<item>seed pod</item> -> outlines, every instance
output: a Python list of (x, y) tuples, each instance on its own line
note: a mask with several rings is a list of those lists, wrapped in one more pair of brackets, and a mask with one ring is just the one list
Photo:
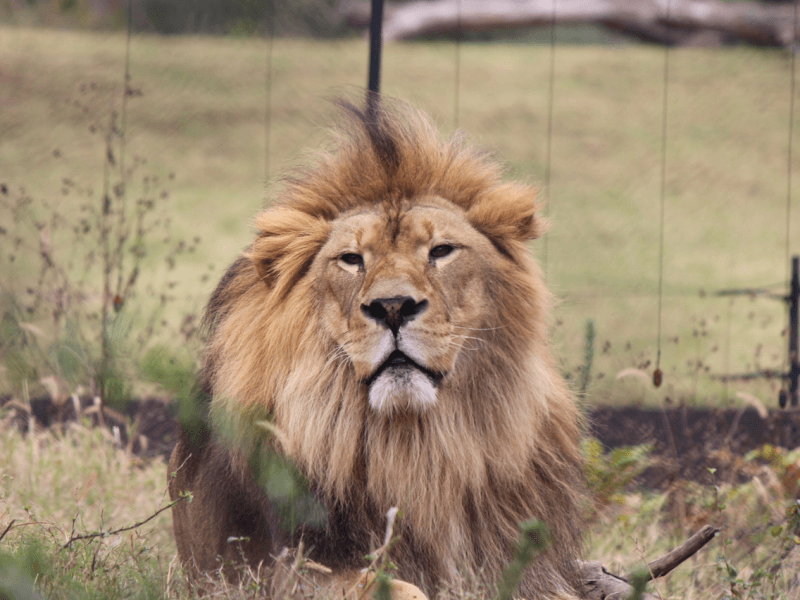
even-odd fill
[(660, 387), (662, 382), (662, 372), (660, 368), (658, 368), (654, 371), (653, 378), (653, 383), (656, 388)]

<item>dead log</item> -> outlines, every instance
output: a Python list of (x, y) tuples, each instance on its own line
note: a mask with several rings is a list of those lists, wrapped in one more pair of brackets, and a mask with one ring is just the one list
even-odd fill
[[(581, 567), (584, 586), (584, 597), (588, 600), (626, 600), (631, 596), (633, 588), (627, 580), (609, 572), (597, 561), (581, 562)], [(644, 592), (640, 600), (658, 600), (656, 596)]]
[[(581, 562), (580, 566), (584, 584), (584, 594), (587, 600), (625, 600), (631, 596), (633, 573), (625, 578), (613, 574), (606, 570), (600, 562), (592, 561), (590, 562)], [(692, 536), (683, 544), (661, 557), (649, 563), (644, 571), (645, 577), (649, 580), (664, 576), (692, 556), (716, 536), (720, 529), (706, 525)], [(658, 600), (655, 596), (643, 592), (641, 600)]]
[[(409, 39), (421, 36), (454, 33), (461, 31), (481, 31), (551, 25), (554, 13), (557, 24), (599, 24), (644, 40), (670, 44), (688, 44), (699, 35), (710, 33), (756, 45), (793, 48), (797, 37), (794, 19), (794, 7), (790, 4), (765, 4), (754, 2), (724, 2), (717, 0), (561, 0), (427, 0), (413, 2), (387, 2), (384, 14), (384, 37), (386, 41)], [(352, 27), (366, 27), (369, 23), (370, 3), (355, 0), (343, 0), (339, 9)]]
[(651, 579), (662, 577), (670, 572), (693, 555), (715, 537), (720, 530), (709, 525), (707, 524), (680, 546), (674, 549), (665, 555), (647, 564), (647, 570)]

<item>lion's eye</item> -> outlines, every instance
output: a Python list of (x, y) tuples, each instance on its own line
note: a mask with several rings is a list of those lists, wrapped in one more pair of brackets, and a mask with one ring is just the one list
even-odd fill
[(430, 257), (433, 259), (443, 258), (447, 256), (453, 252), (455, 248), (449, 244), (441, 244), (431, 249), (430, 253)]
[(338, 258), (347, 265), (362, 267), (364, 263), (363, 258), (361, 255), (354, 253), (345, 253)]

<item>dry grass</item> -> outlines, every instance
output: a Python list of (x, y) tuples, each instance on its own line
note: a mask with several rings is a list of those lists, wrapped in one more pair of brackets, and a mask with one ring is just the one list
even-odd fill
[[(106, 430), (71, 422), (63, 432), (39, 431), (26, 437), (13, 428), (3, 425), (3, 452), (0, 461), (3, 520), (46, 520), (55, 530), (62, 532), (66, 543), (73, 526), (82, 531), (108, 530), (142, 520), (166, 503), (166, 468), (163, 462), (146, 463), (115, 447), (113, 436)], [(174, 542), (166, 530), (169, 522), (168, 514), (151, 522), (140, 534), (151, 537), (151, 542), (167, 556), (174, 552)]]
[[(14, 524), (0, 541), (0, 580), (9, 575), (7, 556), (23, 565), (33, 557), (38, 589), (46, 598), (195, 598), (176, 563), (169, 511), (161, 513), (135, 530), (77, 541), (64, 548), (66, 541), (81, 534), (112, 531), (145, 521), (165, 505), (165, 464), (160, 460), (141, 462), (115, 446), (111, 434), (76, 423), (61, 432), (51, 431), (23, 435), (5, 419), (0, 435), (0, 532), (14, 519)], [(662, 598), (705, 599), (732, 597), (751, 599), (800, 598), (800, 542), (797, 516), (790, 528), (786, 508), (795, 504), (787, 495), (779, 469), (753, 463), (753, 479), (744, 485), (716, 482), (710, 472), (707, 485), (679, 481), (667, 494), (630, 489), (609, 496), (590, 510), (589, 527), (585, 533), (587, 557), (601, 561), (613, 572), (626, 574), (682, 542), (706, 522), (723, 528), (720, 536), (687, 563), (652, 586)], [(226, 583), (212, 576), (204, 583), (206, 597), (225, 599), (262, 597), (271, 586), (265, 573), (245, 569), (239, 581)], [(493, 595), (474, 582), (464, 581), (443, 596), (453, 600), (484, 600)], [(301, 567), (296, 573), (288, 563), (286, 590), (307, 579)], [(27, 577), (24, 571), (16, 574), (22, 582)], [(313, 582), (299, 584), (312, 590)]]
[[(73, 537), (93, 533), (108, 532), (144, 521), (166, 503), (166, 468), (163, 461), (142, 462), (117, 447), (109, 431), (73, 422), (62, 431), (38, 431), (31, 435), (22, 435), (6, 418), (0, 425), (0, 523), (3, 529), (13, 521), (13, 525), (0, 544), (0, 554), (13, 555), (21, 565), (30, 560), (36, 566), (33, 573), (21, 573), (20, 582), (29, 574), (38, 576), (37, 587), (44, 597), (52, 599), (86, 597), (141, 598), (160, 597), (166, 588), (167, 574), (175, 549), (169, 513), (161, 513), (141, 527), (117, 535), (99, 536), (65, 545)], [(6, 570), (0, 579), (10, 584), (11, 575)]]
[[(776, 529), (785, 523), (788, 501), (781, 490), (772, 489), (757, 480), (741, 486), (719, 485), (720, 508), (715, 505), (714, 488), (684, 482), (668, 494), (655, 494), (644, 492), (630, 493), (618, 499), (618, 503), (604, 510), (588, 536), (589, 555), (599, 556), (610, 571), (617, 573), (631, 573), (679, 544), (706, 523), (721, 527), (722, 531), (707, 547), (667, 576), (653, 583), (653, 589), (664, 598), (711, 598), (736, 597), (731, 588), (738, 590), (742, 598), (800, 597), (796, 575), (800, 566), (800, 552), (794, 540), (798, 530)], [(728, 565), (736, 569), (736, 575), (731, 582)]]

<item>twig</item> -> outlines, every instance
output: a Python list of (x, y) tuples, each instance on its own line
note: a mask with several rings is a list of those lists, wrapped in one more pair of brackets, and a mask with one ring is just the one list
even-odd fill
[(0, 541), (4, 538), (6, 534), (10, 531), (16, 520), (12, 519), (0, 536)]
[(387, 513), (387, 522), (384, 543), (381, 547), (370, 554), (372, 560), (363, 577), (359, 577), (349, 590), (343, 596), (348, 599), (355, 592), (359, 585), (364, 586), (357, 600), (362, 600), (370, 589), (373, 582), (377, 580), (377, 577), (370, 579), (369, 575), (374, 572), (376, 575), (382, 571), (385, 565), (387, 555), (393, 541), (394, 527), (395, 521), (398, 514), (398, 507), (391, 507)]
[(721, 529), (706, 525), (693, 535), (684, 543), (663, 556), (649, 563), (647, 566), (650, 575), (649, 579), (653, 579), (661, 577), (667, 574), (693, 555), (713, 539)]
[(178, 503), (186, 499), (187, 496), (183, 496), (161, 508), (144, 520), (135, 524), (112, 531), (104, 532), (103, 531), (76, 536), (71, 536), (69, 540), (61, 547), (65, 549), (69, 547), (73, 542), (81, 540), (97, 538), (98, 537), (107, 537), (135, 529), (147, 523), (161, 513), (171, 508)]

